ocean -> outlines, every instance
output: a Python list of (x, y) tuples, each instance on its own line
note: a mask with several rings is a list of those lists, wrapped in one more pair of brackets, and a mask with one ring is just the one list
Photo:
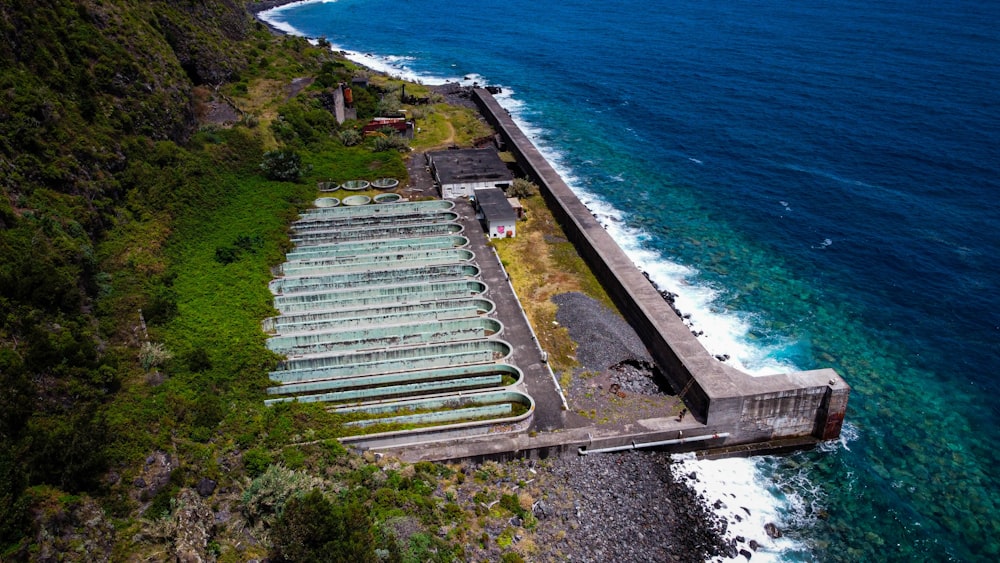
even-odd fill
[[(836, 0), (824, 2), (579, 0), (486, 2), (343, 0), (294, 4), (264, 13), (264, 20), (289, 32), (326, 40), (367, 65), (428, 84), (460, 79), (503, 87), (502, 102), (629, 255), (659, 286), (673, 291), (711, 353), (730, 354), (732, 364), (754, 373), (833, 367), (853, 386), (843, 437), (816, 450), (789, 455), (718, 461), (680, 460), (686, 471), (698, 472), (707, 499), (723, 499), (730, 513), (752, 513), (732, 527), (765, 543), (753, 561), (978, 561), (1000, 557), (1000, 488), (995, 477), (1000, 439), (1000, 160), (1000, 3), (950, 0), (936, 2)], [(767, 521), (777, 524), (784, 536), (771, 541), (760, 531)]]

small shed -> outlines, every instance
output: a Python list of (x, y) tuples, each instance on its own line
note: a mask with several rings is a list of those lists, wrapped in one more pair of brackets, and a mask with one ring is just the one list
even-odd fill
[(362, 132), (365, 136), (378, 135), (384, 130), (394, 130), (399, 136), (410, 139), (414, 138), (414, 123), (403, 118), (396, 118), (376, 117), (362, 128)]
[(516, 236), (516, 227), (517, 217), (506, 196), (500, 188), (486, 188), (484, 189), (475, 189), (473, 195), (477, 212), (481, 213), (484, 230), (490, 238), (508, 238)]
[(515, 213), (517, 219), (523, 219), (525, 213), (524, 208), (519, 199), (515, 197), (508, 197), (507, 200), (511, 207)]
[(439, 185), (442, 198), (451, 199), (474, 196), (472, 191), (487, 188), (507, 188), (513, 181), (513, 176), (494, 148), (485, 148), (483, 149), (455, 149), (431, 152), (427, 153), (427, 158), (435, 179)]

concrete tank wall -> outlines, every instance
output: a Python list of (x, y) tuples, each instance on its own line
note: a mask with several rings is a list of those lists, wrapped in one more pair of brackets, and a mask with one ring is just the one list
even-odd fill
[(770, 376), (753, 377), (721, 363), (710, 355), (594, 217), (489, 92), (477, 88), (472, 95), (484, 116), (500, 133), (525, 173), (538, 184), (554, 215), (627, 319), (637, 331), (670, 383), (698, 419), (709, 426), (731, 429), (727, 443), (742, 443), (787, 437), (812, 436), (818, 439), (831, 439), (839, 435), (850, 388), (835, 371), (828, 369)]

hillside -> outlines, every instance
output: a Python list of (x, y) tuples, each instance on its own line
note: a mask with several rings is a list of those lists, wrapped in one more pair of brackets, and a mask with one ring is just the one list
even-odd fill
[[(320, 77), (325, 85), (354, 72), (330, 53), (299, 40), (273, 36), (235, 1), (173, 2), (4, 0), (0, 5), (0, 190), (0, 540), (5, 560), (119, 560), (165, 541), (178, 551), (206, 557), (207, 540), (187, 548), (173, 536), (136, 541), (152, 522), (171, 523), (180, 499), (197, 485), (235, 493), (244, 487), (243, 478), (258, 475), (290, 436), (267, 426), (277, 423), (293, 433), (298, 426), (288, 414), (265, 412), (260, 400), (268, 369), (276, 360), (264, 347), (258, 320), (270, 312), (267, 268), (281, 256), (287, 222), (311, 195), (310, 181), (271, 181), (261, 171), (266, 146), (315, 159), (346, 149), (335, 141), (336, 123), (320, 106), (321, 89), (296, 97), (266, 89), (299, 76)], [(400, 156), (359, 147), (351, 152), (355, 166), (385, 165), (387, 172), (405, 173)], [(246, 104), (271, 104), (255, 114), (234, 108), (226, 101), (242, 96)], [(280, 127), (268, 127), (274, 116), (288, 117)], [(332, 177), (328, 164), (314, 167)]]

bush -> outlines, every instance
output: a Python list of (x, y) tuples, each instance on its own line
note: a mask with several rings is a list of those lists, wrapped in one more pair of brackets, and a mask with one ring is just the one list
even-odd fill
[(510, 197), (525, 198), (533, 196), (538, 192), (538, 186), (529, 180), (522, 178), (516, 178), (508, 189), (506, 194)]
[(312, 562), (336, 561), (340, 562), (363, 563), (380, 561), (375, 551), (375, 542), (371, 520), (364, 507), (358, 502), (336, 505), (327, 500), (319, 490), (314, 489), (306, 496), (289, 500), (282, 515), (278, 520), (273, 531), (273, 559), (277, 561)]
[(143, 368), (147, 371), (162, 366), (173, 357), (171, 352), (167, 350), (162, 343), (152, 343), (147, 341), (142, 344), (140, 351), (140, 361)]
[(270, 465), (264, 473), (254, 480), (244, 493), (242, 499), (244, 504), (243, 511), (250, 521), (257, 523), (270, 521), (274, 517), (281, 517), (289, 500), (321, 485), (321, 480), (303, 473), (294, 471), (278, 465)]
[(405, 152), (409, 150), (409, 143), (405, 138), (394, 135), (390, 136), (376, 137), (373, 149), (376, 152), (386, 152), (395, 150), (396, 151)]
[(263, 160), (260, 165), (260, 169), (268, 179), (276, 181), (282, 181), (297, 182), (307, 170), (303, 165), (301, 157), (298, 153), (290, 149), (282, 149), (265, 152), (263, 156)]
[(255, 448), (247, 451), (243, 455), (243, 462), (246, 473), (252, 478), (254, 478), (264, 473), (264, 472), (272, 462), (271, 456), (259, 448)]
[(339, 138), (344, 146), (347, 147), (355, 146), (359, 144), (364, 140), (362, 136), (356, 129), (345, 129), (338, 134)]

